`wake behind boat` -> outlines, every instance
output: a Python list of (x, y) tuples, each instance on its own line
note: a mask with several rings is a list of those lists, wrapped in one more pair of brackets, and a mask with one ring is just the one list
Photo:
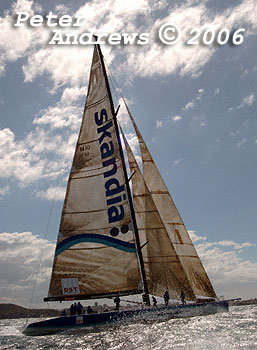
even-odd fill
[[(94, 327), (122, 322), (164, 320), (176, 317), (190, 317), (228, 311), (228, 302), (218, 301), (215, 292), (174, 203), (124, 99), (124, 102), (138, 138), (142, 160), (142, 173), (125, 136), (119, 129), (112, 98), (103, 58), (99, 45), (95, 45), (90, 75), (86, 104), (67, 188), (61, 219), (48, 295), (43, 301), (67, 301), (121, 296), (125, 295), (142, 294), (145, 308), (62, 317), (29, 324), (23, 333), (27, 335), (40, 335), (51, 334), (78, 327)], [(167, 290), (171, 299), (180, 299), (181, 292), (189, 303), (184, 305), (150, 307), (150, 294), (161, 298)], [(198, 296), (205, 298), (207, 302), (197, 303)], [(126, 152), (129, 168), (126, 168), (124, 152)], [(125, 146), (123, 151), (121, 140), (122, 135)]]

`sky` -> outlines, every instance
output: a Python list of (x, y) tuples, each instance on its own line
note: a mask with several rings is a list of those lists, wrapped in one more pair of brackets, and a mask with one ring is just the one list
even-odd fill
[[(81, 121), (85, 100), (93, 45), (49, 45), (54, 29), (48, 25), (34, 26), (28, 23), (14, 27), (17, 12), (26, 12), (30, 18), (35, 15), (45, 16), (51, 11), (56, 15), (84, 16), (85, 20), (82, 27), (57, 27), (63, 33), (72, 32), (79, 36), (85, 33), (149, 33), (149, 42), (144, 45), (120, 45), (102, 44), (102, 51), (111, 74), (111, 83), (115, 107), (119, 104), (120, 97), (117, 84), (128, 101), (131, 111), (161, 173), (189, 232), (218, 296), (247, 299), (257, 297), (257, 183), (256, 179), (257, 149), (256, 81), (257, 77), (257, 16), (255, 0), (221, 1), (208, 0), (204, 1), (191, 0), (185, 1), (121, 0), (63, 1), (50, 1), (19, 0), (0, 2), (0, 258), (0, 302), (13, 303), (28, 306), (32, 298), (34, 306), (42, 306), (42, 299), (47, 295), (53, 257), (67, 178)], [(179, 40), (173, 45), (162, 43), (158, 35), (161, 26), (168, 23), (176, 25), (180, 30)], [(230, 36), (228, 42), (222, 45), (216, 42), (204, 44), (204, 33), (211, 28), (216, 38), (225, 27)], [(131, 145), (135, 145), (135, 136), (122, 107), (118, 118), (125, 129)], [(241, 27), (242, 43), (233, 45), (233, 35)], [(187, 43), (197, 28), (201, 34), (192, 46)]]

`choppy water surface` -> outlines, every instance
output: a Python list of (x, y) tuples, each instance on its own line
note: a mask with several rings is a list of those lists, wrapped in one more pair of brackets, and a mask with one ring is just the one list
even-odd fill
[(151, 324), (133, 324), (121, 326), (87, 334), (85, 331), (70, 335), (66, 334), (41, 337), (27, 337), (21, 334), (19, 329), (24, 325), (25, 320), (21, 319), (17, 320), (0, 320), (0, 350), (7, 349), (23, 349), (30, 350), (57, 349), (64, 350), (68, 349), (99, 350), (157, 350), (161, 349), (188, 350), (203, 350), (222, 349), (226, 350), (235, 349), (257, 349), (257, 306), (245, 306), (243, 307), (231, 307), (229, 313), (186, 319), (181, 319), (173, 320)]

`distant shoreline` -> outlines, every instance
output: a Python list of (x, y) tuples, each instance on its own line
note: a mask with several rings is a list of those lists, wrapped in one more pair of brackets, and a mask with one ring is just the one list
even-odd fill
[(50, 317), (54, 317), (62, 315), (60, 310), (50, 309), (28, 309), (15, 304), (1, 303), (0, 306), (0, 319), (10, 319), (27, 318), (27, 317), (31, 318)]

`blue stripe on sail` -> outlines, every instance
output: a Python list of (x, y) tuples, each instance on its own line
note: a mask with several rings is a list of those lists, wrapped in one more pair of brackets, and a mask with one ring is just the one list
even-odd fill
[(79, 234), (65, 239), (57, 245), (55, 255), (57, 256), (69, 248), (77, 244), (86, 242), (90, 242), (102, 244), (112, 247), (119, 250), (125, 251), (131, 253), (135, 253), (136, 249), (135, 244), (123, 241), (115, 238), (103, 235), (97, 234), (91, 234), (87, 233), (85, 234)]

